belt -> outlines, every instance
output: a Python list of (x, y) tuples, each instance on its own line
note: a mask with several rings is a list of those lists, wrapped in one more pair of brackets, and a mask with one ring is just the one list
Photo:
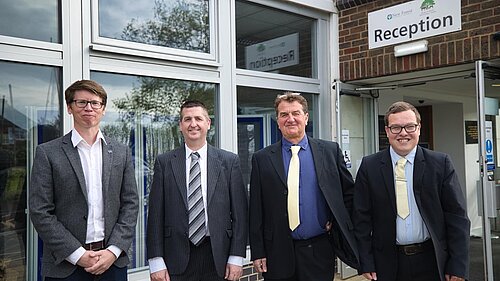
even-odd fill
[(93, 242), (88, 244), (83, 245), (84, 249), (94, 251), (101, 250), (105, 248), (104, 240), (100, 240), (102, 241)]
[(328, 239), (328, 233), (325, 233), (318, 235), (314, 237), (306, 239), (295, 239), (292, 241), (296, 244), (311, 244), (316, 242), (322, 239)]
[(397, 245), (398, 251), (403, 254), (407, 256), (409, 256), (419, 254), (424, 252), (428, 250), (432, 250), (433, 249), (433, 245), (431, 240), (429, 239), (421, 243), (418, 243), (406, 245)]

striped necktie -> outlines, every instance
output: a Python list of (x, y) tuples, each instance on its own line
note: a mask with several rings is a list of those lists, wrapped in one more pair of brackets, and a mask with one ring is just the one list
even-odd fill
[(200, 155), (196, 152), (191, 153), (191, 162), (189, 175), (188, 196), (188, 203), (189, 225), (189, 238), (194, 245), (198, 245), (202, 241), (206, 234), (205, 217), (205, 212), (202, 193), (201, 182), (201, 171), (199, 161)]

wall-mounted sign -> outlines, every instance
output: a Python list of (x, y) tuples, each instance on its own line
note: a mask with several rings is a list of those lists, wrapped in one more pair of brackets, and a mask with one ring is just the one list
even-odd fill
[(456, 31), (461, 30), (461, 0), (416, 0), (369, 13), (368, 17), (369, 49), (400, 43)]
[(472, 121), (466, 120), (465, 123), (465, 128), (466, 144), (477, 144), (478, 142), (478, 132), (477, 121)]
[(298, 33), (288, 35), (266, 41), (246, 47), (245, 57), (246, 61), (246, 69), (260, 71), (268, 71), (277, 69), (298, 64), (299, 62), (299, 37)]

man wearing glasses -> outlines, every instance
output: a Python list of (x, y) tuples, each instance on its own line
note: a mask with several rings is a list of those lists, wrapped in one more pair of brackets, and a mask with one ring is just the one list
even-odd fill
[(448, 155), (423, 148), (418, 146), (421, 124), (420, 114), (414, 106), (405, 102), (396, 102), (390, 106), (385, 115), (385, 129), (391, 148), (363, 158), (355, 182), (354, 209), (353, 218), (355, 234), (358, 245), (360, 261), (360, 272), (369, 280), (391, 281), (402, 280), (425, 281), (431, 280), (452, 281), (464, 280), (468, 278), (469, 259), (468, 255), (470, 223), (466, 213), (465, 201), (456, 172)]
[(30, 217), (43, 243), (42, 274), (45, 280), (81, 280), (122, 281), (127, 279), (128, 250), (134, 237), (138, 210), (138, 200), (131, 154), (128, 147), (104, 136), (98, 127), (106, 109), (107, 95), (103, 87), (91, 80), (80, 80), (69, 86), (65, 92), (65, 97), (68, 113), (73, 116), (74, 128), (65, 136), (37, 146), (32, 170), (29, 199)]

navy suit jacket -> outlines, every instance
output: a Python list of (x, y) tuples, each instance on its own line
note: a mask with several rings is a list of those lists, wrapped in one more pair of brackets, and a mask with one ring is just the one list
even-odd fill
[[(468, 278), (469, 259), (468, 254), (470, 234), (470, 222), (467, 216), (465, 200), (456, 174), (452, 163), (448, 155), (423, 148), (417, 147), (414, 163), (413, 180), (414, 194), (419, 211), (431, 237), (434, 248), (441, 280), (445, 280), (445, 274)], [(375, 272), (380, 280), (396, 280), (397, 266), (396, 231), (396, 219), (397, 215), (394, 183), (393, 168), (389, 148), (370, 156), (364, 157), (356, 178), (355, 187), (353, 222), (355, 226), (355, 234), (358, 245), (360, 260), (360, 273)]]
[[(147, 258), (163, 257), (169, 273), (176, 275), (181, 274), (187, 269), (190, 253), (190, 241), (188, 237), (189, 229), (188, 222), (187, 188), (186, 179), (186, 156), (185, 145), (181, 147), (158, 156), (155, 163), (153, 180), (149, 198), (149, 206), (147, 232)], [(216, 269), (219, 276), (223, 277), (229, 255), (245, 257), (248, 225), (248, 208), (246, 192), (243, 181), (238, 156), (233, 153), (208, 145), (207, 152), (207, 208), (210, 239)]]
[[(280, 141), (253, 154), (252, 165), (250, 195), (250, 243), (252, 260), (263, 258), (267, 259), (268, 270), (264, 277), (274, 279), (282, 279), (292, 276), (295, 270), (294, 247), (290, 229), (288, 225), (287, 208), (287, 182), (282, 154), (282, 142)], [(335, 254), (345, 262), (352, 266), (357, 268), (356, 246), (354, 236), (352, 235), (353, 227), (350, 216), (352, 208), (353, 192), (353, 179), (346, 167), (341, 151), (337, 143), (309, 138), (309, 142), (312, 152), (318, 184), (322, 194), (325, 198), (333, 217), (333, 228), (331, 232)]]

